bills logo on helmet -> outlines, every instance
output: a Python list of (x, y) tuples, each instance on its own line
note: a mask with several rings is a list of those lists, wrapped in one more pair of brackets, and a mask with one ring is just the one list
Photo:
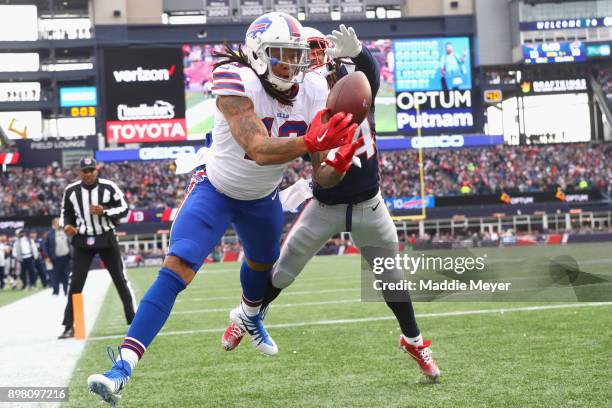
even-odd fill
[(264, 15), (258, 19), (253, 22), (249, 28), (247, 35), (248, 36), (254, 39), (259, 35), (265, 32), (272, 23), (270, 19)]

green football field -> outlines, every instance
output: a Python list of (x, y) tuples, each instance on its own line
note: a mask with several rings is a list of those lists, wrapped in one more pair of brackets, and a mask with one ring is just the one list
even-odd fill
[(14, 290), (8, 284), (2, 289), (0, 289), (0, 307), (31, 295), (39, 291), (41, 287), (40, 286), (40, 282), (37, 282), (37, 288), (34, 290), (23, 290), (18, 289)]
[[(360, 302), (360, 262), (357, 256), (330, 257), (313, 259), (297, 281), (276, 300), (266, 318), (267, 327), (279, 346), (279, 355), (272, 358), (260, 355), (246, 338), (237, 350), (228, 353), (220, 348), (220, 337), (228, 322), (228, 312), (240, 299), (239, 264), (217, 264), (206, 268), (180, 296), (166, 325), (137, 367), (120, 404), (125, 407), (336, 407), (609, 407), (612, 400), (612, 304), (455, 302), (415, 303), (416, 314), (424, 337), (432, 340), (432, 349), (441, 369), (442, 377), (437, 385), (424, 381), (414, 362), (397, 347), (399, 328), (385, 304)], [(90, 374), (107, 370), (111, 366), (105, 350), (107, 345), (117, 346), (127, 330), (117, 293), (111, 288), (70, 384), (70, 407), (97, 406), (96, 397), (87, 394), (86, 379)], [(585, 269), (590, 273), (609, 274), (612, 270), (609, 244), (556, 247), (581, 262), (591, 261)], [(157, 268), (130, 269), (129, 275), (139, 300), (157, 274)], [(547, 255), (548, 247), (488, 249), (488, 253), (500, 250), (508, 259)]]

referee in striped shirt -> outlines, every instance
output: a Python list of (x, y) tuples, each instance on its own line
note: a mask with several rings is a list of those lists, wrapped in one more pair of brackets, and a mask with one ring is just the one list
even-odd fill
[(115, 231), (121, 217), (127, 215), (128, 207), (123, 194), (115, 183), (107, 179), (99, 178), (95, 160), (89, 156), (80, 160), (80, 180), (67, 186), (64, 192), (61, 217), (65, 234), (72, 237), (73, 254), (68, 299), (63, 322), (65, 328), (59, 339), (74, 337), (72, 295), (82, 291), (87, 277), (90, 265), (95, 255), (99, 255), (110, 274), (123, 303), (126, 320), (130, 325), (135, 313), (135, 298), (126, 275)]

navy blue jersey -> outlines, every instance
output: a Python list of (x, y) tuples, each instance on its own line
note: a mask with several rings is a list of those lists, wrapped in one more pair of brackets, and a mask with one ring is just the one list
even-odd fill
[[(364, 146), (357, 150), (356, 154), (361, 160), (362, 167), (351, 166), (343, 179), (335, 186), (331, 188), (323, 188), (315, 182), (313, 192), (314, 196), (322, 203), (331, 205), (338, 204), (355, 204), (369, 199), (375, 196), (379, 190), (379, 174), (378, 153), (376, 148), (375, 139), (374, 101), (380, 86), (380, 72), (378, 64), (368, 49), (364, 45), (360, 54), (351, 60), (355, 63), (355, 70), (363, 72), (366, 76), (370, 84), (372, 92), (372, 105), (366, 119), (360, 126), (360, 132), (365, 142)], [(338, 80), (347, 74), (347, 69), (340, 69), (337, 73)]]

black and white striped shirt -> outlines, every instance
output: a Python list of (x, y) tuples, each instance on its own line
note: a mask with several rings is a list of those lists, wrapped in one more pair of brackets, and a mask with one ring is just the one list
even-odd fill
[[(78, 234), (92, 236), (101, 234), (115, 229), (115, 224), (118, 224), (120, 218), (126, 215), (128, 211), (128, 207), (122, 192), (114, 182), (102, 178), (98, 178), (97, 183), (89, 187), (84, 186), (81, 181), (74, 182), (65, 188), (60, 219), (63, 221), (63, 225), (72, 225), (76, 227)], [(101, 205), (104, 209), (103, 215), (95, 215), (90, 212), (90, 205)]]

